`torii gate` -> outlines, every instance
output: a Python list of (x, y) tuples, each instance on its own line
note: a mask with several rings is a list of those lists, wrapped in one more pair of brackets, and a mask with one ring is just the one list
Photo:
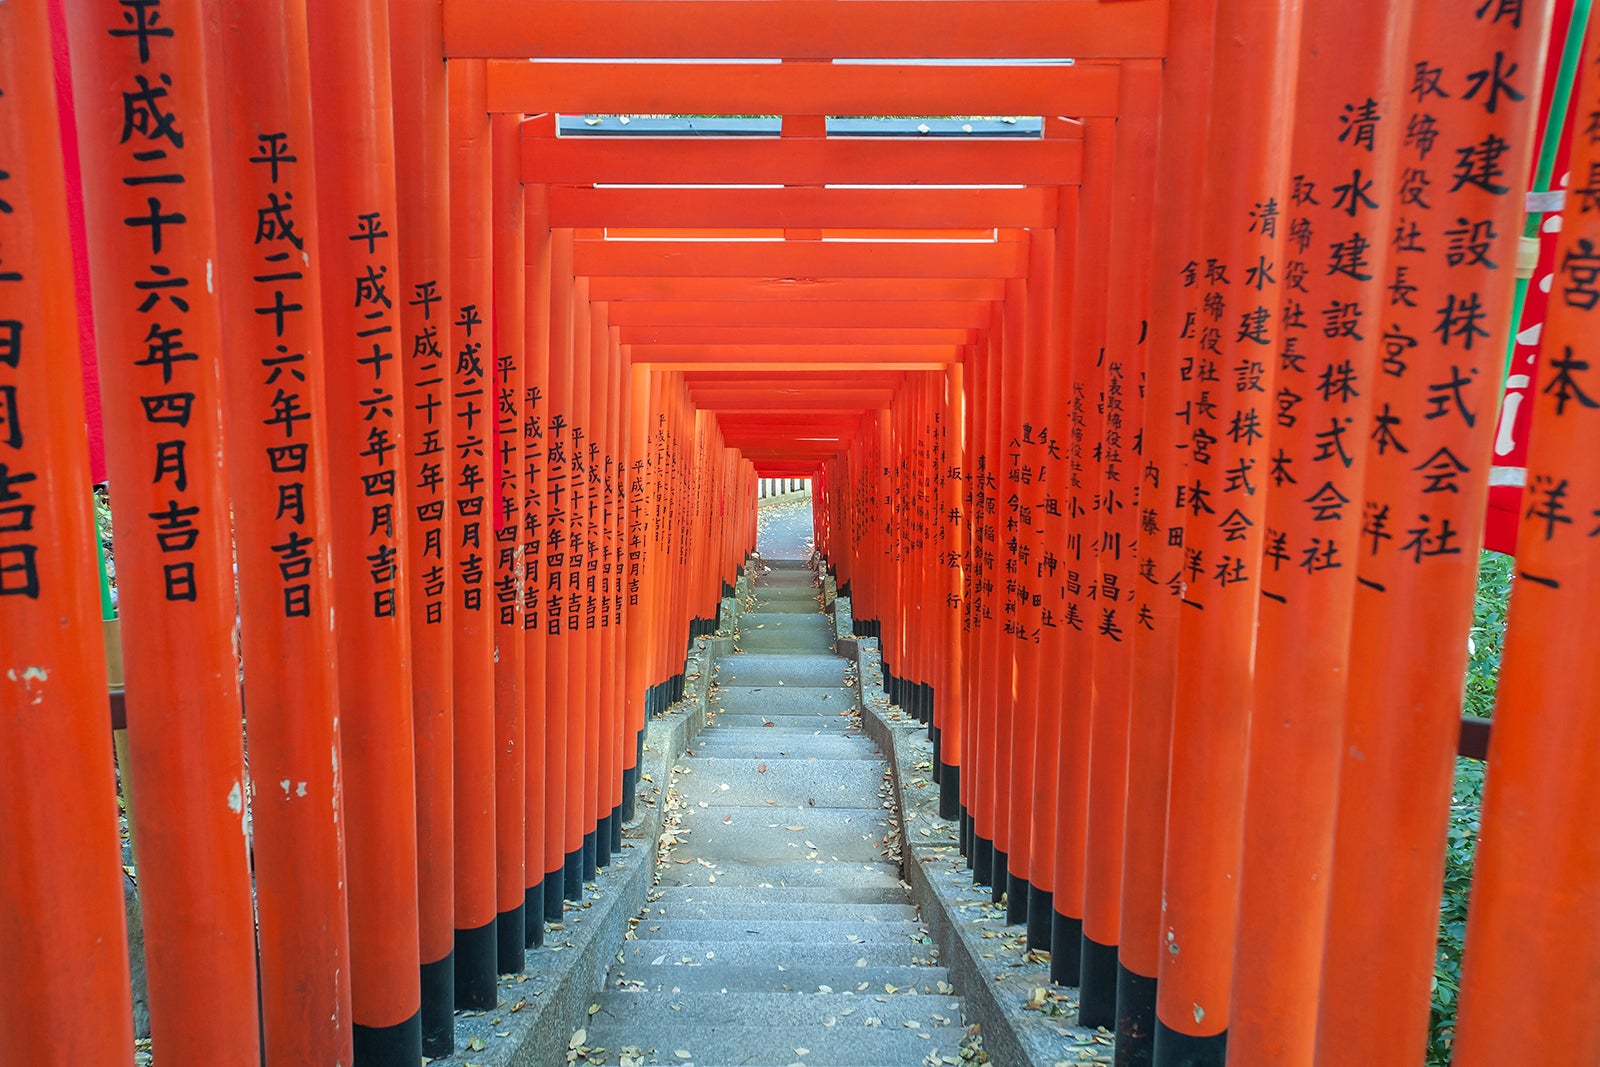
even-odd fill
[[(756, 476), (813, 477), (820, 548), (886, 658), (893, 692), (930, 721), (944, 803), (975, 873), (1081, 996), (1082, 1022), (1115, 1026), (1123, 1063), (1416, 1064), (1426, 1026), (1439, 875), (1471, 595), (1550, 4), (1403, 0), (1348, 6), (1208, 0), (103, 0), (46, 4), (0, 5), (0, 630), (10, 656), (0, 742), (0, 814), (17, 861), (0, 868), (0, 957), (31, 979), (0, 1002), (0, 1040), (67, 1063), (132, 1062), (90, 540), (65, 172), (49, 56), (69, 43), (120, 578), (136, 821), (158, 1047), (177, 1063), (409, 1063), (451, 1045), (454, 1008), (482, 1006), (613, 847), (631, 805), (643, 722), (680, 688), (684, 641), (707, 629), (752, 540)], [(1561, 240), (1535, 434), (1455, 1062), (1590, 1062), (1600, 1055), (1600, 941), (1582, 903), (1600, 864), (1572, 802), (1593, 774), (1593, 485), (1594, 189), (1576, 186)], [(775, 136), (563, 136), (559, 114), (779, 115)], [(829, 132), (830, 115), (1039, 115), (1040, 136), (847, 137)], [(1571, 172), (1587, 182), (1596, 147), (1580, 124)], [(1560, 1027), (1525, 1026), (1552, 1002), (1571, 1006)], [(241, 827), (253, 813), (255, 898)], [(1582, 81), (1579, 114), (1600, 108), (1600, 88)], [(235, 607), (250, 707), (241, 706)]]

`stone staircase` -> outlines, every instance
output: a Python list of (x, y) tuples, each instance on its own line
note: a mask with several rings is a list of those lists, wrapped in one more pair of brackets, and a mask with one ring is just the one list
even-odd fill
[(574, 1035), (569, 1058), (579, 1063), (692, 1065), (696, 1067), (902, 1067), (963, 1063), (963, 1012), (899, 876), (899, 824), (882, 755), (861, 730), (850, 664), (834, 652), (831, 619), (822, 614), (814, 572), (797, 561), (769, 561), (751, 584), (755, 602), (740, 614), (735, 654), (720, 660), (708, 726), (675, 766), (657, 883), (610, 972), (585, 1029)]

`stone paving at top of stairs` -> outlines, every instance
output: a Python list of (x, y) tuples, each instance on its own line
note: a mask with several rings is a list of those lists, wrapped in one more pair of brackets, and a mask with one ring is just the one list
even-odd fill
[[(577, 1061), (613, 1064), (677, 1064), (692, 1067), (909, 1067), (962, 1063), (963, 1009), (899, 874), (899, 822), (882, 755), (861, 730), (851, 667), (832, 650), (832, 621), (821, 615), (811, 570), (774, 565), (752, 583), (756, 610), (741, 616), (736, 653), (719, 661), (706, 728), (675, 765), (656, 884), (606, 979), (586, 1029), (574, 1036)], [(804, 605), (810, 616), (770, 607), (777, 603)]]

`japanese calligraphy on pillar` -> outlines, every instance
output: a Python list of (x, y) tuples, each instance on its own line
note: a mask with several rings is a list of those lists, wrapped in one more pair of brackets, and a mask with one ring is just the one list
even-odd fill
[(194, 419), (207, 376), (202, 362), (216, 357), (201, 351), (205, 332), (193, 328), (190, 317), (196, 301), (211, 303), (210, 295), (200, 296), (183, 262), (190, 228), (209, 215), (206, 190), (194, 187), (190, 175), (191, 124), (203, 125), (205, 116), (179, 108), (178, 73), (169, 58), (180, 49), (174, 20), (165, 16), (158, 3), (125, 3), (106, 33), (137, 56), (139, 67), (121, 91), (121, 127), (115, 159), (120, 183), (134, 191), (134, 209), (119, 221), (128, 231), (131, 274), (126, 298), (131, 306), (127, 339), (137, 352), (139, 398), (144, 420), (154, 431), (146, 463), (159, 505), (146, 516), (154, 522), (153, 538), (160, 551), (163, 595), (168, 602), (197, 602), (202, 574), (197, 568), (202, 506), (190, 486), (191, 466), (211, 466), (212, 458), (204, 454), (217, 444)]
[(460, 342), (455, 354), (455, 373), (452, 378), (455, 449), (459, 462), (454, 489), (455, 518), (458, 530), (456, 568), (460, 591), (459, 609), (474, 612), (483, 611), (484, 603), (487, 539), (494, 537), (493, 529), (486, 530), (490, 443), (494, 417), (490, 408), (491, 382), (484, 350), (488, 329), (478, 305), (471, 303), (459, 306), (454, 326), (460, 330)]
[[(587, 427), (575, 423), (570, 429), (567, 469), (570, 515), (568, 526), (568, 574), (562, 609), (565, 632), (574, 633), (583, 629), (583, 586), (591, 544), (589, 535), (591, 500), (587, 471), (590, 444)], [(575, 362), (575, 371), (586, 372), (585, 358)]]
[[(40, 354), (24, 348), (42, 335), (35, 292), (40, 279), (27, 277), (17, 255), (7, 264), (7, 241), (29, 216), (16, 214), (19, 202), (25, 213), (30, 206), (13, 190), (13, 176), (24, 164), (16, 144), (0, 145), (0, 598), (23, 597), (36, 601), (58, 595), (58, 590), (42, 588), (39, 557), (40, 539), (35, 519), (43, 500), (41, 480), (35, 466), (47, 453), (28, 450), (24, 413), (32, 399), (26, 382)], [(0, 102), (9, 109), (20, 107), (17, 89), (0, 84)], [(36, 400), (35, 412), (43, 410), (43, 402)], [(25, 422), (33, 426), (31, 415)]]
[(542, 616), (540, 595), (543, 579), (542, 559), (545, 529), (544, 510), (544, 390), (536, 383), (529, 381), (524, 388), (523, 415), (523, 454), (524, 458), (522, 516), (524, 556), (524, 629), (536, 629)]
[[(1471, 46), (1433, 54), (1425, 14), (1414, 31), (1407, 90), (1402, 99), (1400, 156), (1383, 286), (1379, 362), (1368, 442), (1370, 468), (1362, 506), (1359, 581), (1371, 591), (1386, 592), (1398, 565), (1417, 566), (1472, 554), (1478, 542), (1506, 324), (1509, 315), (1521, 208), (1519, 187), (1529, 154), (1530, 94), (1536, 95), (1538, 30), (1504, 14), (1504, 5), (1473, 12), (1477, 31), (1463, 38)], [(1329, 248), (1328, 277), (1356, 283), (1379, 269), (1358, 229)], [(1600, 300), (1600, 255), (1578, 248), (1568, 263), (1558, 264), (1558, 284)], [(1375, 207), (1378, 194), (1356, 170), (1328, 192), (1334, 209), (1359, 217)], [(1342, 132), (1362, 138), (1363, 103), (1355, 100)], [(1533, 508), (1560, 502), (1530, 485), (1527, 500)], [(1366, 329), (1366, 322), (1346, 314), (1351, 329)], [(1558, 354), (1550, 370), (1562, 373)]]
[[(1262, 595), (1280, 603), (1319, 587), (1312, 583), (1336, 577), (1354, 558), (1366, 445), (1361, 436), (1369, 423), (1374, 388), (1375, 354), (1384, 306), (1405, 303), (1409, 265), (1396, 261), (1391, 271), (1388, 239), (1395, 195), (1382, 179), (1391, 174), (1399, 130), (1391, 99), (1382, 103), (1364, 90), (1382, 91), (1368, 79), (1360, 93), (1341, 101), (1331, 94), (1322, 126), (1297, 128), (1282, 276), (1282, 325), (1270, 419)], [(1367, 432), (1386, 449), (1393, 415), (1385, 408)], [(1301, 91), (1323, 99), (1324, 87), (1308, 85)], [(1382, 284), (1386, 274), (1393, 280), (1386, 292)]]
[(368, 388), (357, 391), (361, 426), (358, 439), (357, 467), (367, 508), (366, 550), (372, 614), (375, 618), (394, 617), (397, 612), (400, 567), (396, 510), (403, 500), (396, 452), (403, 437), (403, 419), (396, 396), (401, 379), (398, 367), (387, 367), (395, 358), (392, 348), (396, 314), (389, 290), (390, 261), (394, 258), (390, 235), (379, 211), (358, 213), (347, 239), (365, 259), (352, 280), (354, 314), (353, 349), (356, 363), (367, 370), (356, 375)]
[(554, 636), (562, 634), (563, 588), (566, 574), (567, 556), (569, 496), (568, 492), (567, 421), (564, 413), (556, 412), (550, 415), (546, 434), (545, 467), (547, 479), (547, 528), (545, 537), (546, 589), (545, 613), (547, 634)]
[(316, 487), (315, 475), (325, 458), (314, 454), (312, 397), (321, 390), (321, 359), (310, 360), (304, 349), (320, 337), (320, 322), (304, 320), (317, 305), (305, 271), (305, 241), (296, 227), (294, 177), (299, 159), (285, 132), (258, 133), (256, 149), (246, 159), (264, 178), (266, 187), (255, 209), (255, 272), (251, 276), (254, 314), (268, 322), (275, 340), (270, 349), (256, 355), (261, 369), (260, 421), (274, 442), (265, 446), (266, 469), (276, 500), (277, 537), (272, 546), (282, 587), (282, 613), (287, 619), (312, 617), (313, 569), (320, 551), (307, 528), (307, 493)]
[(410, 364), (406, 393), (420, 425), (412, 449), (409, 471), (416, 522), (422, 534), (418, 588), (423, 598), (425, 626), (439, 626), (445, 620), (448, 557), (445, 548), (451, 527), (446, 494), (453, 467), (450, 457), (452, 437), (450, 422), (444, 413), (447, 367), (439, 336), (443, 312), (437, 307), (442, 299), (436, 278), (414, 283), (407, 305), (417, 313), (411, 317)]
[(1519, 576), (1549, 591), (1560, 590), (1564, 560), (1578, 558), (1580, 539), (1600, 537), (1600, 486), (1580, 442), (1594, 439), (1600, 402), (1600, 360), (1594, 359), (1594, 326), (1600, 306), (1600, 208), (1600, 82), (1600, 57), (1593, 57), (1581, 80), (1586, 94), (1578, 113), (1585, 118), (1573, 141), (1575, 175), (1582, 180), (1564, 214), (1565, 225), (1558, 243), (1548, 330), (1550, 340), (1538, 376), (1533, 415), (1537, 432), (1572, 442), (1570, 452), (1535, 445), (1531, 448), (1528, 488), (1518, 546)]
[(523, 410), (524, 376), (520, 357), (514, 352), (507, 351), (496, 354), (494, 387), (495, 405), (496, 453), (499, 465), (499, 498), (494, 531), (496, 549), (494, 591), (497, 625), (522, 627), (524, 623), (519, 619), (525, 600), (522, 538), (522, 467), (525, 421)]

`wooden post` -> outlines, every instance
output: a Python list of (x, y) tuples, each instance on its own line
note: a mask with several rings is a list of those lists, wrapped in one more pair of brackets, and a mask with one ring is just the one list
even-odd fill
[(522, 972), (526, 947), (525, 882), (527, 718), (524, 697), (525, 672), (524, 631), (525, 564), (522, 536), (525, 363), (525, 269), (523, 187), (520, 178), (520, 115), (491, 115), (492, 168), (494, 392), (494, 453), (498, 466), (498, 510), (494, 520), (494, 539), (495, 823), (497, 903), (497, 969), (501, 974)]
[(345, 780), (355, 1063), (411, 1064), (421, 1056), (416, 809), (406, 554), (406, 494), (400, 467), (407, 448), (402, 404), (402, 370), (397, 358), (397, 227), (387, 7), (373, 0), (308, 7), (315, 157), (341, 163), (318, 171), (317, 212), (323, 257), (321, 279), (328, 401), (330, 469), (340, 694), (341, 770)]
[(442, 52), (442, 5), (440, 0), (390, 0), (390, 50), (395, 118), (398, 272), (395, 290), (400, 297), (400, 344), (404, 359), (405, 432), (409, 445), (405, 459), (407, 549), (417, 805), (421, 1018), (424, 1055), (442, 1057), (454, 1050), (454, 844), (453, 631), (455, 612), (447, 581), (457, 524), (450, 498), (458, 467), (448, 403), (453, 355), (450, 351), (449, 213), (447, 79)]
[(1217, 6), (1211, 112), (1204, 179), (1207, 216), (1201, 244), (1189, 253), (1198, 285), (1205, 294), (1197, 322), (1200, 343), (1192, 362), (1197, 397), (1181, 414), (1187, 431), (1192, 477), (1182, 497), (1191, 517), (1186, 530), (1179, 663), (1181, 678), (1174, 713), (1167, 821), (1163, 938), (1154, 1061), (1157, 1066), (1222, 1064), (1229, 1022), (1246, 737), (1250, 714), (1251, 661), (1260, 591), (1265, 499), (1271, 473), (1266, 436), (1277, 354), (1289, 326), (1281, 312), (1282, 277), (1271, 269), (1283, 259), (1288, 181), (1288, 145), (1300, 16), (1298, 3), (1283, 3), (1266, 18), (1255, 4), (1222, 0)]
[(493, 483), (498, 464), (494, 451), (495, 404), (493, 378), (492, 157), (482, 61), (456, 59), (448, 64), (451, 230), (449, 359), (454, 450), (459, 462), (446, 498), (457, 526), (448, 569), (454, 608), (453, 658), (455, 850), (455, 992), (457, 1009), (492, 1009), (496, 1000), (495, 718), (493, 647), (495, 632), (492, 576), (494, 544)]
[(545, 698), (548, 649), (544, 634), (547, 510), (545, 440), (549, 409), (551, 235), (548, 224), (548, 191), (544, 186), (524, 185), (526, 362), (523, 418), (524, 469), (523, 528), (526, 735), (527, 749), (525, 941), (530, 948), (542, 947), (552, 892), (559, 916), (560, 890), (550, 877), (560, 867), (550, 863), (550, 838), (556, 831), (548, 801), (550, 708)]
[[(114, 771), (106, 743), (106, 662), (96, 601), (95, 522), (86, 488), (90, 480), (78, 346), (77, 308), (71, 278), (72, 252), (56, 104), (49, 12), (38, 3), (0, 6), (0, 313), (0, 641), (13, 661), (0, 690), (0, 799), (7, 861), (0, 865), (0, 956), (7, 972), (20, 977), (0, 1000), (0, 1042), (54, 1064), (91, 1063), (131, 1067), (133, 1035)], [(249, 1046), (249, 1034), (229, 1038)]]
[(1198, 286), (1186, 287), (1183, 268), (1201, 230), (1201, 186), (1194, 176), (1203, 170), (1206, 113), (1210, 94), (1214, 0), (1176, 0), (1172, 5), (1169, 45), (1162, 86), (1162, 118), (1155, 194), (1151, 278), (1151, 350), (1147, 368), (1140, 496), (1139, 572), (1132, 684), (1120, 919), (1116, 1037), (1117, 1059), (1144, 1067), (1153, 1057), (1158, 968), (1163, 948), (1161, 892), (1172, 710), (1177, 681), (1176, 662), (1186, 508), (1179, 505), (1177, 486), (1189, 484), (1189, 448), (1178, 413), (1192, 398), (1181, 372), (1181, 353), (1197, 346), (1198, 336), (1188, 316), (1199, 311)]
[[(275, 2), (220, 5), (212, 79), (218, 147), (219, 276), (250, 282), (219, 287), (230, 359), (223, 361), (242, 650), (250, 685), (248, 721), (256, 898), (259, 927), (263, 1041), (271, 1063), (347, 1062), (353, 1055), (342, 782), (336, 757), (340, 750), (328, 483), (329, 459), (315, 177), (305, 3), (301, 0)], [(287, 466), (276, 459), (294, 449), (303, 460)]]
[(1487, 496), (1487, 478), (1512, 305), (1525, 177), (1528, 173), (1546, 27), (1544, 17), (1516, 18), (1493, 6), (1467, 12), (1437, 0), (1416, 0), (1404, 69), (1409, 71), (1401, 115), (1410, 136), (1401, 143), (1387, 286), (1392, 301), (1378, 320), (1381, 342), (1363, 494), (1348, 690), (1317, 1036), (1317, 1056), (1382, 1066), (1410, 1061), (1424, 1042), (1428, 1021), (1448, 816), (1460, 725), (1461, 688)]
[(1096, 582), (1100, 598), (1094, 632), (1094, 679), (1090, 731), (1086, 865), (1097, 874), (1086, 880), (1080, 983), (1080, 1024), (1114, 1028), (1117, 1020), (1118, 948), (1128, 782), (1128, 751), (1131, 722), (1132, 649), (1141, 627), (1137, 606), (1136, 546), (1141, 536), (1139, 518), (1140, 447), (1146, 422), (1142, 393), (1146, 381), (1154, 167), (1160, 86), (1160, 66), (1148, 61), (1131, 61), (1123, 66), (1114, 151), (1115, 164), (1111, 246), (1106, 273), (1109, 279), (1100, 447), (1101, 467)]
[[(217, 257), (202, 4), (183, 0), (162, 6), (160, 25), (112, 4), (73, 4), (67, 9), (105, 429), (115, 445), (106, 456), (118, 514), (114, 538), (126, 668), (131, 782), (139, 797), (140, 819), (135, 823), (153, 1038), (174, 1061), (257, 1067), (260, 1057), (254, 925), (244, 824), (247, 795), (240, 726), (239, 669), (233, 646), (235, 596), (222, 429), (220, 304), (211, 285)], [(39, 159), (55, 151), (41, 143)]]
[[(1383, 290), (1393, 275), (1386, 267), (1395, 195), (1395, 158), (1403, 131), (1401, 81), (1410, 4), (1377, 5), (1359, 20), (1315, 4), (1306, 8), (1299, 56), (1290, 199), (1283, 212), (1287, 234), (1280, 275), (1286, 309), (1271, 419), (1264, 558), (1246, 785), (1230, 1053), (1241, 1061), (1312, 1064), (1344, 711), (1351, 612), (1365, 449), (1337, 447), (1341, 432), (1369, 426), (1377, 384), (1378, 320), (1393, 296)], [(1349, 266), (1336, 256), (1363, 243), (1371, 249), (1368, 266)], [(1371, 197), (1357, 197), (1351, 184), (1371, 182)]]
[[(1596, 762), (1594, 657), (1596, 561), (1588, 503), (1600, 500), (1595, 463), (1600, 397), (1591, 369), (1596, 365), (1596, 277), (1591, 268), (1600, 239), (1593, 175), (1600, 166), (1600, 139), (1581, 122), (1571, 137), (1571, 173), (1576, 179), (1563, 215), (1531, 428), (1525, 512), (1517, 541), (1517, 566), (1491, 740), (1492, 771), (1488, 780), (1474, 873), (1454, 1058), (1460, 1067), (1483, 1067), (1516, 1056), (1532, 1062), (1600, 1059), (1600, 1014), (1594, 975), (1600, 948), (1584, 904), (1600, 881), (1600, 857), (1581, 808)], [(1600, 107), (1600, 86), (1592, 62), (1579, 82), (1576, 115), (1589, 116)], [(1511, 1021), (1556, 1009), (1557, 1024), (1513, 1035)], [(1600, 24), (1591, 20), (1586, 36), (1587, 54), (1594, 57)]]

